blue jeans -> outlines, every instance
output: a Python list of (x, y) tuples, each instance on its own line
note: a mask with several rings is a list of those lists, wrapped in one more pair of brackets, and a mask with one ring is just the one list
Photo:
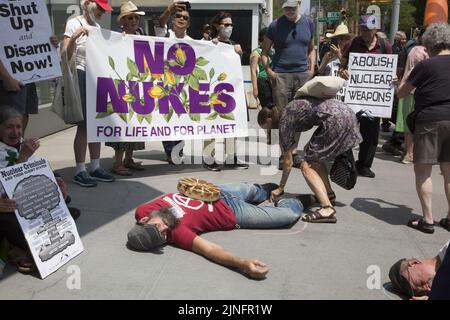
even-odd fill
[(304, 208), (301, 202), (296, 199), (283, 199), (279, 201), (277, 207), (269, 205), (259, 205), (267, 199), (269, 195), (259, 184), (237, 183), (220, 185), (221, 191), (221, 196), (225, 203), (231, 208), (235, 215), (239, 227), (250, 229), (270, 229), (288, 227), (298, 220), (302, 214)]

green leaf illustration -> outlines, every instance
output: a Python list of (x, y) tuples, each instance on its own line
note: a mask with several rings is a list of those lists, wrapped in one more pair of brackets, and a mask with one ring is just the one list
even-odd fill
[(145, 73), (141, 73), (139, 78), (139, 82), (142, 82), (146, 80), (148, 76), (149, 75)]
[(116, 91), (118, 91), (118, 86), (120, 82), (120, 80), (116, 79), (113, 80)]
[(208, 64), (209, 62), (209, 61), (202, 57), (198, 57), (200, 58), (197, 58), (196, 63), (197, 66), (204, 66)]
[(129, 94), (125, 94), (122, 98), (122, 100), (128, 103), (133, 103), (137, 100), (136, 99), (133, 95), (128, 93)]
[(145, 116), (144, 115), (144, 119), (148, 122), (146, 123), (151, 124), (152, 120), (152, 115), (151, 113)]
[(115, 63), (112, 57), (110, 56), (108, 56), (109, 65), (110, 65), (112, 69), (115, 69)]
[(199, 80), (207, 80), (207, 76), (206, 72), (202, 69), (197, 67), (196, 66), (193, 72), (193, 75)]
[(115, 113), (126, 123), (127, 123), (127, 113)]
[(140, 125), (141, 123), (142, 125), (142, 123), (145, 118), (143, 115), (139, 114), (137, 114), (137, 119)]
[(194, 76), (190, 76), (188, 81), (189, 81), (188, 83), (191, 88), (197, 91), (199, 91), (199, 80)]
[(228, 75), (224, 72), (220, 73), (222, 74), (219, 74), (218, 79), (218, 81), (222, 81), (226, 80), (227, 76)]
[(214, 76), (215, 74), (215, 72), (214, 68), (211, 68), (209, 72), (209, 76), (211, 80)]
[(165, 118), (166, 122), (170, 122), (171, 117), (172, 119), (173, 113), (173, 108), (171, 107), (170, 106), (169, 113), (164, 115), (163, 117)]
[(127, 74), (126, 79), (128, 81), (132, 80), (133, 79), (133, 75), (131, 72)]
[(183, 103), (187, 101), (187, 95), (186, 90), (183, 89), (181, 93), (181, 98)]
[(132, 107), (129, 107), (128, 120), (131, 121), (131, 119), (132, 119), (134, 115), (134, 111)]
[(107, 112), (97, 113), (96, 118), (97, 119), (101, 119), (111, 115), (114, 113), (113, 110), (111, 102), (108, 102), (107, 105)]
[(191, 120), (196, 121), (200, 121), (201, 119), (200, 114), (193, 114), (189, 113), (189, 116)]
[(127, 58), (127, 66), (130, 72), (133, 76), (134, 77), (139, 78), (139, 72), (135, 62), (129, 58)]
[(168, 64), (172, 67), (180, 65), (174, 60), (174, 59), (170, 59), (168, 62)]
[(232, 113), (228, 113), (226, 114), (219, 114), (220, 117), (227, 120), (235, 120), (234, 114)]
[(207, 115), (209, 116), (205, 119), (208, 120), (215, 120), (219, 114), (216, 112), (211, 113), (213, 114)]

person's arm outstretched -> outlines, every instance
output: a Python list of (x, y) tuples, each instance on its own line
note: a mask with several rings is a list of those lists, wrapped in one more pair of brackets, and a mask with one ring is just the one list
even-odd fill
[(192, 248), (193, 251), (205, 257), (214, 262), (224, 266), (236, 268), (240, 270), (251, 278), (256, 279), (262, 279), (266, 278), (266, 276), (270, 269), (262, 262), (258, 260), (254, 259), (243, 259), (224, 249), (218, 245), (213, 243), (198, 236), (196, 236), (193, 241)]

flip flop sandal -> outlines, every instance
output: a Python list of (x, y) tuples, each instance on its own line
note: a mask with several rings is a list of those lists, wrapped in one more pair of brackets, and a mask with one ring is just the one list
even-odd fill
[[(433, 234), (434, 232), (434, 223), (432, 224), (427, 223), (421, 218), (419, 219), (413, 219), (408, 222), (407, 225), (412, 228), (428, 234)], [(416, 222), (417, 222), (417, 224), (413, 224)]]
[(448, 231), (450, 231), (450, 219), (448, 218), (444, 218), (439, 221), (439, 225)]
[[(302, 216), (302, 221), (310, 223), (336, 223), (337, 221), (336, 215), (336, 211), (333, 207), (327, 206), (326, 207), (322, 207), (314, 211), (310, 211), (306, 213), (306, 214)], [(333, 213), (332, 213), (328, 216), (323, 216), (320, 212), (321, 209), (325, 209), (327, 208), (331, 208), (333, 209)]]
[(111, 171), (114, 174), (122, 176), (132, 176), (132, 173), (125, 167), (119, 167), (115, 168), (112, 168)]

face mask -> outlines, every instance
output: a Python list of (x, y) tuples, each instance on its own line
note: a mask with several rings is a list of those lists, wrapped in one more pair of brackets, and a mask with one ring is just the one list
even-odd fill
[(221, 30), (221, 35), (224, 39), (225, 38), (229, 39), (231, 37), (233, 29), (233, 27), (229, 26), (231, 27), (225, 27), (225, 28)]

